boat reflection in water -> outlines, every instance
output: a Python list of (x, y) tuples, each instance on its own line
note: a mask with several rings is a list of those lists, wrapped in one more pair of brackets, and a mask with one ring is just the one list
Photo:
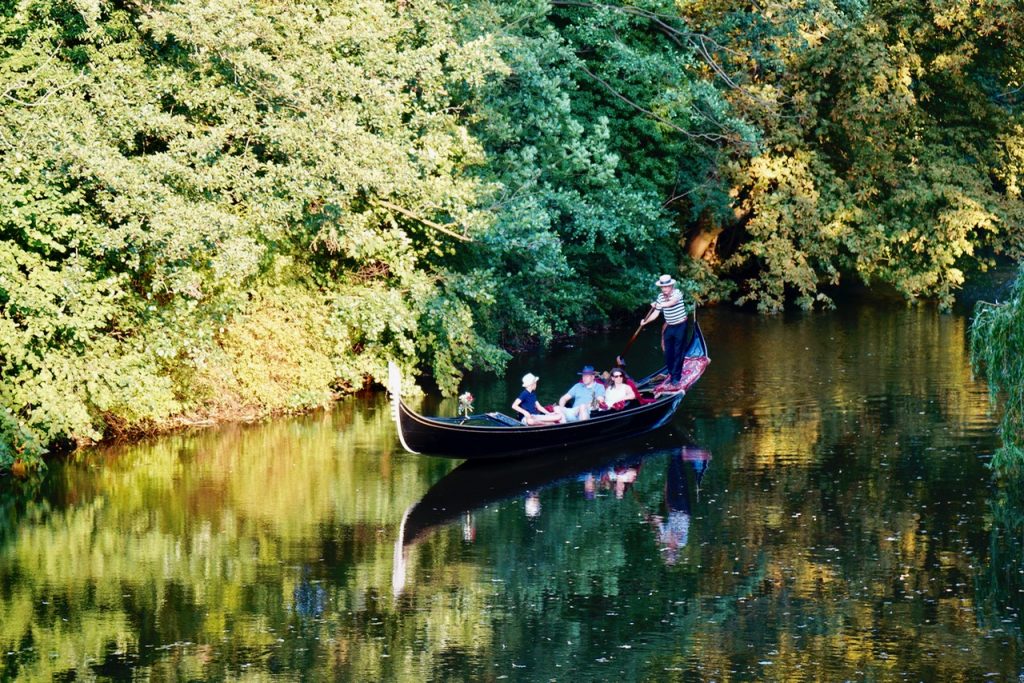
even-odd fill
[(664, 496), (657, 509), (643, 510), (643, 517), (650, 526), (666, 563), (673, 564), (687, 542), (693, 505), (699, 498), (701, 484), (711, 459), (710, 453), (691, 444), (667, 446), (660, 444), (638, 452), (624, 453), (621, 449), (487, 463), (468, 461), (455, 468), (432, 486), (419, 501), (408, 508), (403, 516), (394, 550), (393, 591), (396, 597), (405, 589), (406, 567), (411, 549), (436, 529), (457, 521), (461, 521), (463, 541), (472, 542), (476, 539), (475, 511), (501, 501), (522, 497), (524, 514), (532, 519), (543, 515), (540, 491), (573, 481), (579, 482), (582, 496), (587, 499), (606, 496), (623, 499), (645, 470), (659, 466), (661, 457), (666, 459)]

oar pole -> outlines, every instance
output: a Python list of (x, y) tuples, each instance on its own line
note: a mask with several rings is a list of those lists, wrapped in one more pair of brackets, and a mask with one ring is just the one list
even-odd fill
[(633, 334), (620, 354), (619, 357), (624, 357), (635, 341), (645, 325), (645, 322), (647, 318), (654, 309), (653, 304), (644, 316), (641, 323)]

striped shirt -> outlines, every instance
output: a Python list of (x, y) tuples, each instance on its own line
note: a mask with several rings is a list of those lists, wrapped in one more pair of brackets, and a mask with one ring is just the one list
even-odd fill
[(687, 313), (685, 304), (681, 295), (678, 296), (678, 302), (671, 306), (665, 306), (670, 300), (672, 295), (678, 295), (678, 290), (673, 290), (670, 296), (666, 296), (663, 292), (658, 295), (656, 303), (660, 304), (665, 307), (661, 309), (665, 319), (666, 324), (673, 325), (681, 323), (685, 321), (687, 317)]

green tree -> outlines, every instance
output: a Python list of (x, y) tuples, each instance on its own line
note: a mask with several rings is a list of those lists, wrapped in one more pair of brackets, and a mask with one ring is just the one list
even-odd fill
[(889, 2), (776, 3), (757, 11), (739, 2), (689, 3), (683, 12), (694, 27), (705, 32), (737, 109), (764, 132), (764, 145), (753, 155), (736, 155), (722, 167), (731, 185), (731, 211), (691, 232), (689, 254), (713, 267), (716, 275), (741, 282), (739, 302), (754, 302), (761, 311), (778, 311), (791, 296), (803, 307), (831, 303), (821, 287), (851, 277), (894, 288), (909, 299), (931, 296), (948, 307), (970, 268), (990, 266), (993, 253), (1021, 253), (1020, 152), (1021, 121), (1017, 95), (1022, 63), (1020, 37), (1024, 16), (1017, 4), (1002, 1), (933, 3), (905, 0)]
[(755, 133), (741, 121), (728, 117), (728, 106), (720, 93), (703, 81), (694, 48), (658, 22), (657, 17), (674, 11), (672, 3), (653, 0), (622, 6), (594, 3), (531, 0), (511, 3), (464, 1), (462, 27), (470, 41), (490, 37), (506, 68), (475, 93), (472, 108), (478, 120), (472, 127), (487, 152), (487, 170), (498, 191), (493, 200), (494, 228), (462, 267), (497, 281), (495, 315), (481, 318), (490, 337), (510, 343), (551, 336), (583, 324), (603, 323), (613, 314), (632, 310), (651, 295), (651, 275), (674, 268), (678, 259), (674, 199), (695, 177), (713, 175), (718, 146), (726, 139), (752, 139)]
[(476, 207), (482, 182), (469, 171), (483, 161), (482, 151), (461, 122), (451, 93), (486, 74), (493, 59), (485, 46), (459, 44), (448, 12), (439, 4), (336, 3), (314, 8), (234, 1), (131, 5), (36, 1), (19, 4), (0, 19), (0, 66), (5, 96), (0, 104), (0, 233), (0, 402), (11, 411), (5, 441), (29, 456), (28, 442), (9, 435), (26, 432), (41, 441), (97, 439), (108, 425), (127, 430), (170, 424), (230, 411), (252, 414), (323, 404), (337, 392), (361, 387), (368, 377), (382, 377), (388, 359), (401, 359), (408, 370), (421, 360), (450, 391), (463, 367), (500, 365), (504, 353), (475, 332), (467, 303), (444, 274), (444, 261), (487, 228), (490, 218)]
[(389, 359), (430, 374), (444, 392), (454, 393), (466, 368), (501, 369), (510, 349), (604, 323), (647, 300), (652, 276), (680, 268), (711, 294), (774, 312), (792, 299), (802, 306), (829, 305), (828, 286), (852, 277), (948, 305), (970, 268), (986, 268), (999, 253), (1020, 254), (1024, 132), (1020, 111), (1024, 12), (1009, 0), (936, 4), (922, 0), (782, 2), (756, 8), (731, 1), (602, 3), (571, 0), (322, 3), (314, 7), (236, 0), (130, 3), (107, 0), (27, 0), (0, 10), (0, 407), (0, 464), (39, 457), (47, 444), (317, 406), (383, 377)]

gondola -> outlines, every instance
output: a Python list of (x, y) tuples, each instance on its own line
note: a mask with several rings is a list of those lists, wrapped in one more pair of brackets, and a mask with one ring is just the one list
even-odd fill
[(664, 368), (636, 382), (643, 401), (638, 405), (624, 409), (594, 412), (588, 420), (543, 426), (525, 426), (518, 420), (502, 413), (494, 412), (457, 417), (426, 417), (409, 408), (401, 398), (401, 380), (396, 368), (392, 366), (389, 384), (392, 400), (392, 415), (398, 427), (398, 436), (403, 447), (409, 452), (465, 459), (492, 459), (529, 454), (636, 436), (661, 427), (671, 419), (687, 390), (697, 381), (709, 362), (707, 346), (699, 325), (695, 323), (693, 338), (684, 363), (684, 390), (660, 394), (656, 383), (664, 377)]

